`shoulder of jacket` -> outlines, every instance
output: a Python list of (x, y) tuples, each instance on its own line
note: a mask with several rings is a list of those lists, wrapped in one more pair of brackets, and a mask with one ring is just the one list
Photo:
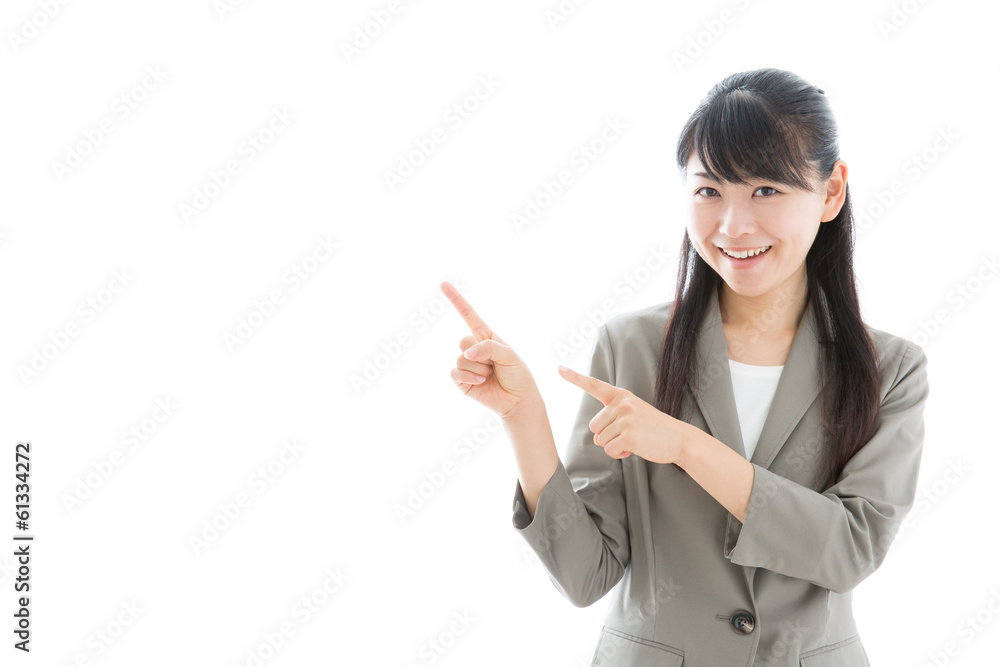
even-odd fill
[(659, 340), (662, 336), (670, 308), (672, 307), (673, 301), (668, 301), (650, 305), (633, 310), (612, 315), (603, 326), (607, 331), (609, 339), (613, 342), (624, 340), (633, 340), (638, 336), (647, 340), (651, 338)]
[(876, 347), (880, 372), (882, 377), (883, 393), (896, 384), (902, 377), (919, 364), (926, 363), (926, 355), (922, 346), (909, 339), (866, 325), (865, 325)]

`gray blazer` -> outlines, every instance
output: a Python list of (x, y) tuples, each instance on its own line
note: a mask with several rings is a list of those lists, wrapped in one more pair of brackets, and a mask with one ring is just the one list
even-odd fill
[[(877, 433), (848, 463), (835, 484), (825, 489), (811, 486), (820, 448), (819, 351), (816, 300), (811, 297), (794, 338), (752, 459), (755, 475), (746, 518), (742, 524), (678, 466), (651, 463), (636, 456), (613, 460), (594, 444), (589, 422), (604, 405), (584, 392), (568, 448), (539, 498), (533, 520), (527, 513), (519, 480), (515, 488), (512, 523), (540, 559), (556, 588), (577, 607), (590, 606), (614, 588), (592, 665), (695, 667), (861, 667), (869, 664), (852, 611), (852, 589), (880, 566), (899, 526), (913, 505), (924, 437), (923, 410), (929, 392), (924, 349), (905, 339), (868, 327), (880, 354), (881, 415)], [(663, 332), (673, 301), (614, 316), (599, 329), (588, 374), (629, 391), (652, 405)], [(700, 387), (688, 386), (685, 419), (745, 456), (728, 364), (728, 351), (717, 296), (713, 291), (698, 341)]]

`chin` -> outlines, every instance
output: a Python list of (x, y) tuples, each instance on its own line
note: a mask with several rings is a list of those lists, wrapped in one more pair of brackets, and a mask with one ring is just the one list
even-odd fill
[(758, 297), (768, 293), (774, 286), (767, 284), (760, 280), (747, 280), (734, 284), (722, 279), (726, 286), (733, 292), (741, 296), (749, 298)]

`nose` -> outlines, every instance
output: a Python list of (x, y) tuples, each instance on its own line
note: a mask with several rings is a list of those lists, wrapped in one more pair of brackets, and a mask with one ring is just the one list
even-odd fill
[(756, 232), (758, 228), (755, 222), (752, 210), (749, 204), (745, 204), (736, 201), (727, 203), (722, 213), (719, 230), (722, 234), (731, 238), (735, 239), (747, 234), (752, 234)]

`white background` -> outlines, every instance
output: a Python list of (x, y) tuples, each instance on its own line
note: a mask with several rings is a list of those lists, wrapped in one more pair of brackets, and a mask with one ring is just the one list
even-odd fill
[[(920, 342), (930, 359), (920, 503), (880, 569), (856, 589), (854, 610), (872, 665), (923, 665), (953, 641), (956, 654), (938, 664), (983, 665), (995, 658), (1000, 630), (1000, 574), (995, 570), (996, 390), (996, 154), (996, 3), (892, 2), (587, 2), (553, 24), (554, 2), (403, 2), (384, 28), (371, 21), (389, 2), (52, 2), (11, 1), (2, 9), (0, 209), (0, 445), (3, 449), (0, 572), (3, 664), (249, 665), (255, 652), (269, 665), (589, 665), (609, 598), (580, 610), (561, 597), (510, 522), (516, 470), (507, 440), (488, 410), (462, 395), (449, 377), (467, 328), (437, 286), (452, 281), (533, 369), (562, 452), (582, 393), (557, 375), (558, 362), (585, 372), (593, 340), (589, 317), (609, 298), (620, 313), (671, 299), (685, 218), (674, 149), (681, 126), (712, 84), (732, 73), (764, 66), (791, 70), (825, 90), (837, 117), (860, 229), (856, 257), (865, 320), (874, 327)], [(13, 650), (13, 446), (32, 441), (32, 654)], [(561, 169), (572, 169), (572, 184), (522, 230), (511, 222)], [(570, 159), (614, 118), (625, 130), (582, 172)], [(446, 139), (393, 189), (385, 178), (438, 128)], [(262, 487), (256, 476), (293, 438), (300, 450)], [(243, 494), (251, 501), (213, 537), (205, 527)], [(397, 509), (435, 475), (444, 481), (408, 516)], [(285, 298), (258, 322), (255, 305), (278, 289)], [(273, 653), (264, 641), (285, 623), (294, 630)], [(377, 35), (350, 57), (343, 50), (367, 27)], [(258, 325), (235, 347), (225, 340), (248, 318)], [(222, 188), (212, 181), (230, 160), (241, 168)], [(448, 110), (464, 100), (474, 109), (457, 125)], [(294, 266), (313, 270), (299, 285), (282, 278)], [(140, 442), (121, 439), (132, 428), (147, 429)], [(615, 290), (628, 276), (639, 282), (637, 291)], [(169, 416), (156, 409), (158, 399), (176, 405)], [(306, 616), (300, 598), (321, 600)], [(294, 117), (278, 126), (275, 109)]]

